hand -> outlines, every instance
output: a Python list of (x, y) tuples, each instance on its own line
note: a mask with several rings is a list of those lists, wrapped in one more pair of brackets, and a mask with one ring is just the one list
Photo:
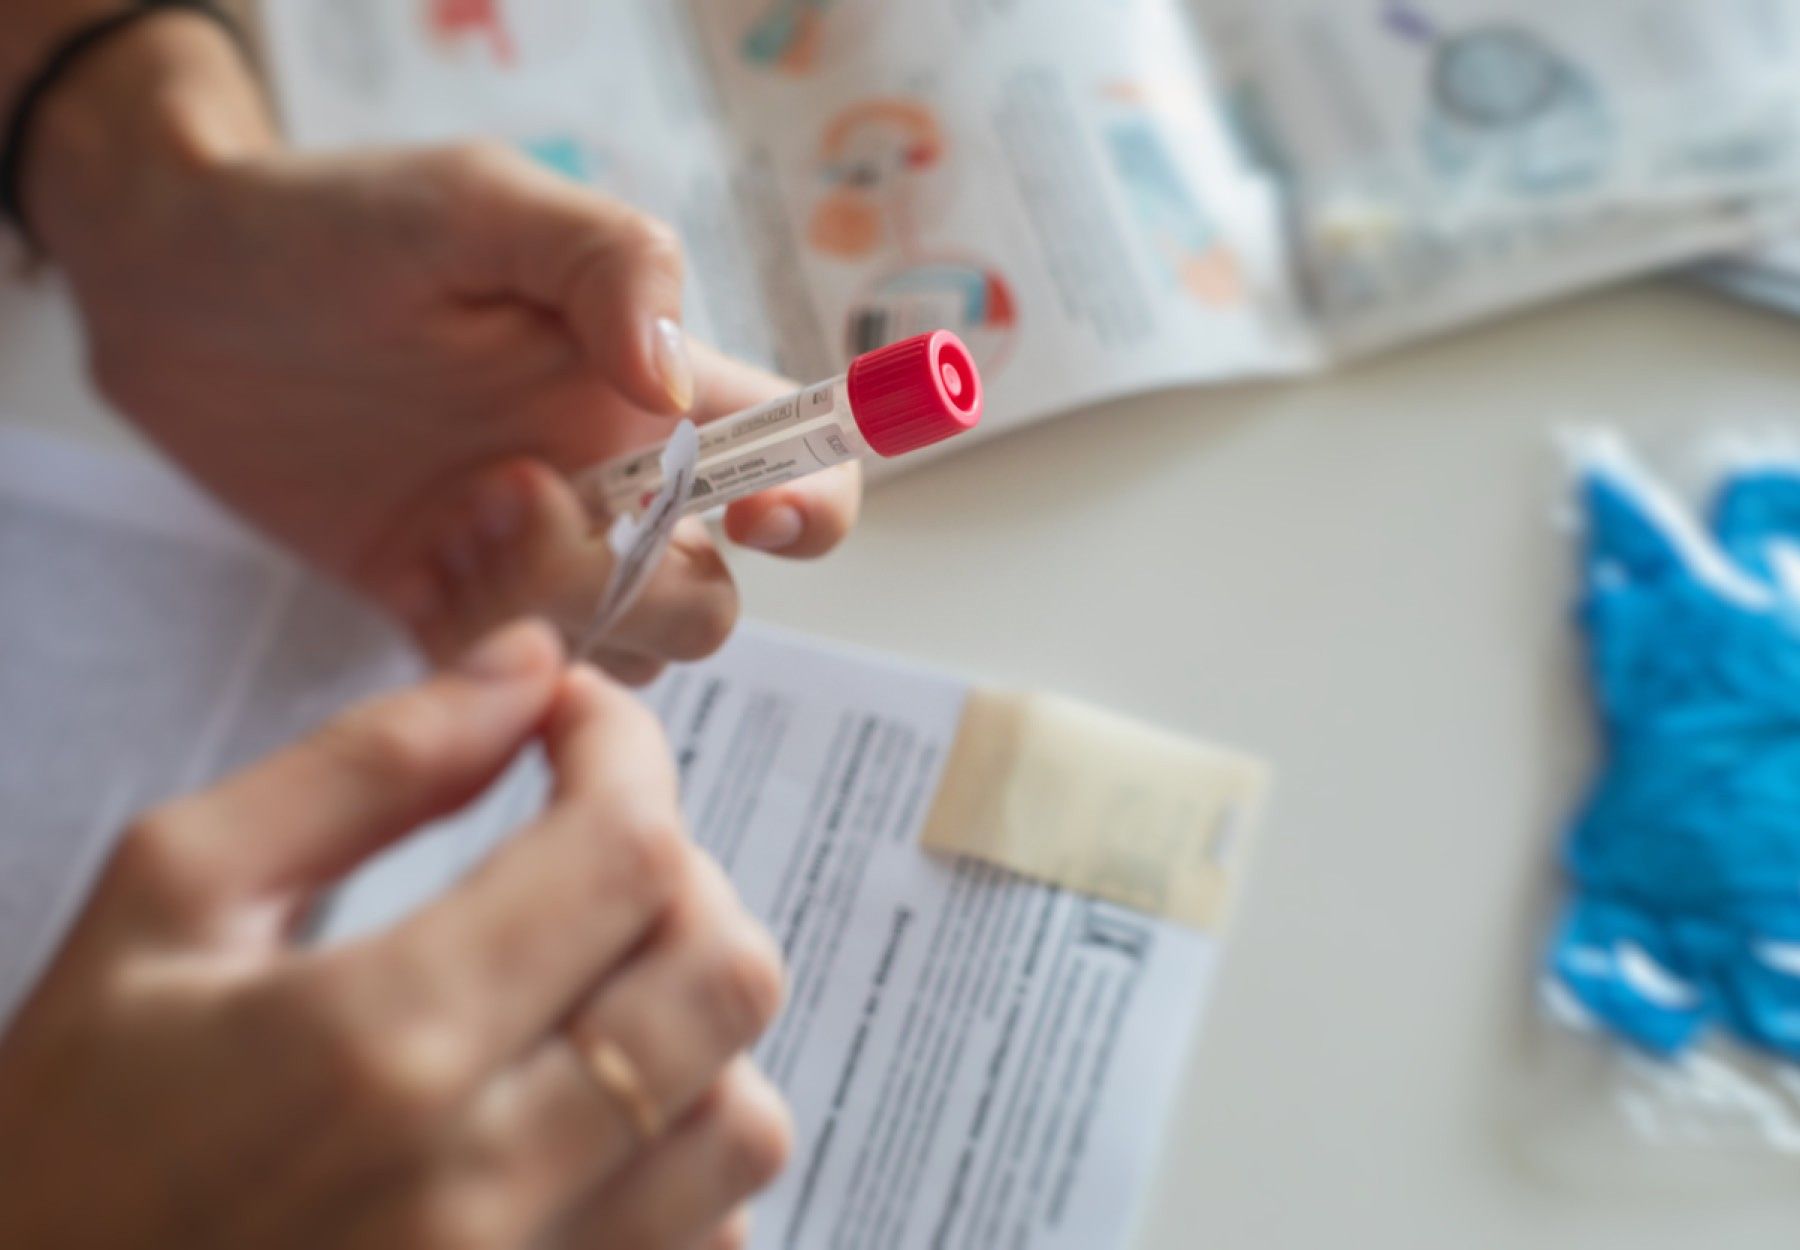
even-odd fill
[[(432, 655), (444, 660), (520, 612), (544, 614), (571, 636), (583, 627), (609, 572), (610, 557), (563, 475), (666, 436), (679, 412), (707, 420), (769, 398), (786, 384), (688, 343), (680, 328), (683, 257), (673, 234), (659, 223), (491, 145), (338, 159), (293, 155), (277, 147), (235, 50), (209, 22), (173, 12), (104, 47), (47, 101), (26, 173), (27, 207), (43, 241), (69, 277), (88, 331), (92, 370), (103, 392), (217, 497), (321, 568), (365, 592), (403, 621)], [(600, 659), (620, 678), (645, 682), (669, 659), (697, 658), (721, 644), (738, 610), (729, 573), (701, 527), (692, 524)], [(726, 521), (734, 540), (790, 556), (818, 556), (843, 538), (856, 514), (860, 481), (853, 466), (738, 503)]]
[[(73, 935), (0, 1046), (0, 1245), (114, 1247), (514, 1247), (550, 1239), (593, 1247), (738, 1246), (744, 1236), (740, 1204), (773, 1176), (787, 1152), (787, 1120), (779, 1098), (742, 1056), (778, 1007), (778, 952), (679, 826), (674, 771), (653, 719), (637, 702), (587, 668), (566, 672), (544, 627), (520, 624), (484, 644), (429, 684), (353, 711), (308, 741), (208, 791), (147, 814), (125, 837)], [(386, 844), (469, 799), (536, 736), (557, 773), (549, 808), (449, 894), (388, 933), (328, 950), (297, 948), (290, 934), (322, 890)], [(665, 1131), (646, 1141), (629, 1104), (592, 1074), (583, 1054), (604, 1039), (627, 1058)]]

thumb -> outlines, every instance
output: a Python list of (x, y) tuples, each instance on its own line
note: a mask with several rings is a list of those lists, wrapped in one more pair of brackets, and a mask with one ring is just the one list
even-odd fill
[(695, 394), (695, 371), (681, 322), (685, 263), (680, 241), (672, 228), (618, 200), (591, 191), (538, 166), (507, 147), (482, 144), (452, 150), (447, 167), (456, 199), (472, 207), (455, 261), (472, 295), (515, 294), (560, 317), (588, 361), (627, 399), (652, 413), (677, 414), (691, 409)]
[(562, 666), (555, 637), (542, 625), (520, 623), (496, 634), (453, 668), (420, 685), (354, 708), (303, 741), (201, 794), (174, 802), (146, 823), (162, 844), (157, 848), (160, 862), (184, 865), (188, 899), (203, 906), (259, 899), (297, 905), (391, 842), (468, 802), (496, 778), (537, 731), (552, 702)]

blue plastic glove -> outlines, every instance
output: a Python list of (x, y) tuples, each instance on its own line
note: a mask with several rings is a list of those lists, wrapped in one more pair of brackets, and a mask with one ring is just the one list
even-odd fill
[(1600, 1023), (1652, 1053), (1668, 1056), (1684, 1051), (1715, 1022), (1752, 1045), (1800, 1059), (1800, 464), (1760, 466), (1731, 475), (1719, 491), (1712, 534), (1615, 447), (1601, 447), (1586, 462), (1581, 487), (1588, 520), (1583, 618), (1605, 739), (1604, 771), (1569, 834), (1565, 862), (1575, 890), (1549, 960), (1554, 975)]

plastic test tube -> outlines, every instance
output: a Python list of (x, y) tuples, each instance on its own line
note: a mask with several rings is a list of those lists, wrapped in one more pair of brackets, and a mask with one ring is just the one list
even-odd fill
[[(858, 357), (845, 374), (700, 427), (695, 485), (685, 512), (699, 513), (869, 453), (893, 458), (948, 439), (976, 427), (983, 411), (983, 392), (978, 370), (966, 346), (952, 332), (939, 331), (907, 339)], [(662, 485), (661, 445), (612, 460), (576, 476), (575, 483), (585, 505), (596, 515), (636, 514), (648, 505)]]

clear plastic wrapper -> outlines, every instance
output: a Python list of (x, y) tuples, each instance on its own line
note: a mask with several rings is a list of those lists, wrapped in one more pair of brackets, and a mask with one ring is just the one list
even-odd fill
[(1526, 1085), (1514, 1107), (1528, 1161), (1565, 1182), (1648, 1193), (1790, 1191), (1800, 1154), (1800, 443), (1785, 435), (1714, 437), (1674, 468), (1684, 488), (1674, 488), (1610, 433), (1583, 431), (1564, 437), (1573, 486), (1578, 609), (1597, 738), (1592, 778), (1574, 801), (1560, 838), (1554, 895), (1542, 918), (1534, 1022), (1527, 1039)]

